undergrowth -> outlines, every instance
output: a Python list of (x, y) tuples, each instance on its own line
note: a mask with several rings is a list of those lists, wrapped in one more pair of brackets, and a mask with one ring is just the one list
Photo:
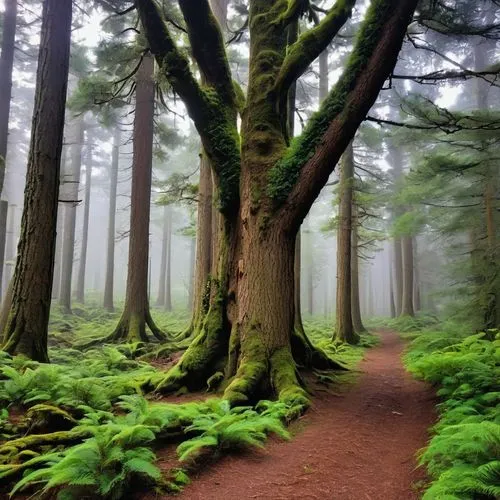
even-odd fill
[[(0, 496), (10, 490), (12, 495), (33, 493), (37, 496), (64, 500), (86, 498), (116, 499), (128, 497), (131, 488), (154, 488), (161, 494), (179, 492), (189, 481), (188, 473), (205, 459), (243, 448), (261, 448), (270, 433), (288, 440), (287, 424), (294, 417), (292, 408), (283, 401), (261, 401), (254, 407), (230, 408), (228, 401), (215, 398), (199, 402), (173, 403), (157, 402), (147, 393), (165, 373), (145, 360), (170, 352), (167, 345), (137, 343), (133, 344), (101, 345), (85, 350), (81, 346), (91, 339), (105, 336), (116, 322), (117, 316), (90, 306), (75, 310), (71, 317), (56, 311), (52, 314), (49, 351), (51, 364), (41, 364), (22, 357), (13, 357), (0, 351), (0, 473)], [(364, 335), (361, 346), (354, 347), (331, 343), (331, 323), (315, 320), (305, 325), (311, 340), (338, 361), (351, 368), (363, 357), (364, 347), (374, 345), (375, 337)], [(154, 450), (165, 446), (177, 446), (178, 466), (168, 471), (159, 470)], [(171, 331), (182, 331), (185, 326), (185, 315), (160, 315), (160, 324)], [(316, 373), (318, 381), (327, 384), (340, 382), (333, 373)]]
[(426, 467), (433, 482), (423, 496), (423, 500), (467, 500), (500, 498), (500, 333), (493, 330), (472, 335), (466, 333), (467, 326), (447, 323), (416, 333), (405, 358), (406, 366), (414, 375), (436, 386), (442, 402), (438, 405), (439, 419), (433, 430), (434, 435), (429, 445), (420, 455), (420, 463)]

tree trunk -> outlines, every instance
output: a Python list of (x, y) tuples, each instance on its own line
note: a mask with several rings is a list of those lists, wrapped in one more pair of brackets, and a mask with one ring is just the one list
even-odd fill
[(413, 302), (414, 312), (419, 312), (421, 309), (421, 289), (419, 267), (418, 261), (417, 240), (415, 236), (412, 239), (413, 245), (414, 257), (413, 261), (414, 271), (413, 281), (414, 279), (413, 292)]
[(392, 256), (389, 252), (389, 290), (390, 312), (390, 317), (395, 319), (396, 315), (396, 311), (394, 297), (394, 291), (393, 268)]
[(38, 62), (36, 90), (25, 196), (17, 261), (13, 282), (13, 299), (8, 321), (4, 334), (3, 349), (12, 354), (20, 354), (41, 362), (48, 362), (47, 338), (53, 275), (61, 152), (62, 148), (66, 94), (68, 75), (72, 9), (72, 0), (46, 0), (43, 5), (41, 38)]
[(351, 299), (352, 321), (354, 331), (358, 334), (366, 331), (366, 330), (362, 322), (360, 306), (359, 285), (359, 264), (358, 247), (359, 243), (358, 232), (358, 210), (357, 205), (353, 202), (352, 210), (353, 214), (352, 221), (352, 230), (351, 269)]
[(53, 278), (52, 299), (58, 299), (60, 294), (61, 272), (62, 245), (63, 229), (62, 206), (59, 203), (58, 208), (57, 216), (56, 235), (56, 242), (54, 262), (54, 274)]
[(198, 200), (197, 222), (196, 245), (196, 256), (194, 286), (194, 306), (191, 324), (185, 335), (189, 335), (194, 332), (199, 332), (202, 323), (204, 306), (203, 300), (208, 283), (208, 279), (212, 266), (212, 227), (213, 189), (211, 168), (210, 163), (205, 153), (200, 154), (200, 174)]
[(85, 175), (85, 187), (84, 210), (82, 233), (81, 251), (80, 256), (75, 298), (78, 303), (84, 304), (85, 300), (85, 288), (86, 266), (87, 257), (88, 237), (90, 206), (92, 175), (92, 141), (93, 139), (89, 128), (87, 134), (87, 151)]
[(402, 307), (400, 316), (414, 316), (413, 301), (413, 278), (414, 274), (413, 263), (413, 251), (412, 236), (404, 236), (401, 238), (402, 248), (403, 270), (403, 282)]
[(83, 138), (84, 136), (84, 123), (83, 116), (79, 116), (74, 123), (71, 157), (71, 166), (67, 173), (65, 171), (62, 186), (62, 200), (64, 203), (64, 222), (62, 250), (61, 277), (59, 304), (64, 314), (71, 314), (71, 297), (73, 266), (75, 243), (76, 212), (78, 204), (78, 196), (81, 168)]
[[(12, 86), (12, 75), (14, 56), (16, 27), (17, 21), (17, 0), (6, 0), (3, 18), (2, 33), (2, 41), (0, 61), (0, 89), (2, 89), (0, 97), (0, 196), (3, 196), (3, 189), (5, 176), (8, 141), (9, 122), (11, 98)], [(1, 287), (4, 267), (7, 224), (8, 201), (0, 200), (0, 285)]]
[(159, 277), (158, 290), (158, 294), (156, 302), (156, 306), (165, 306), (166, 277), (167, 259), (167, 243), (168, 233), (167, 210), (168, 210), (167, 205), (163, 205), (163, 221), (162, 236), (161, 257)]
[(351, 344), (359, 343), (359, 337), (353, 327), (352, 312), (352, 294), (351, 283), (352, 277), (351, 268), (352, 250), (351, 245), (352, 223), (353, 184), (354, 168), (354, 162), (352, 141), (343, 155), (339, 174), (339, 207), (337, 241), (337, 290), (336, 313), (336, 326), (334, 336), (334, 340)]
[(172, 302), (171, 279), (172, 249), (172, 207), (168, 205), (166, 213), (167, 236), (166, 247), (166, 269), (165, 292), (165, 311), (172, 311)]
[(16, 227), (16, 205), (11, 204), (8, 210), (8, 228), (6, 236), (5, 257), (6, 255), (5, 264), (5, 270), (4, 283), (6, 289), (12, 279), (13, 271), (16, 259)]
[(106, 265), (106, 271), (103, 306), (109, 312), (114, 312), (114, 268), (115, 246), (116, 209), (119, 161), (119, 151), (121, 138), (120, 129), (116, 123), (113, 138), (113, 142), (112, 159), (110, 171), (109, 203), (108, 220), (107, 250)]
[(194, 307), (194, 273), (196, 262), (196, 237), (190, 237), (190, 241), (189, 248), (190, 246), (189, 256), (190, 254), (189, 262), (188, 285), (188, 296), (187, 309), (192, 312)]
[(115, 330), (107, 340), (120, 341), (147, 341), (146, 326), (147, 324), (154, 336), (160, 340), (165, 340), (165, 336), (155, 324), (150, 313), (148, 297), (149, 233), (150, 217), (150, 205), (152, 170), (153, 127), (154, 111), (154, 83), (153, 79), (154, 59), (150, 54), (144, 57), (137, 74), (136, 101), (133, 138), (133, 150), (131, 206), (128, 269), (125, 305), (121, 318)]
[(163, 212), (163, 226), (162, 247), (161, 262), (160, 266), (158, 298), (155, 305), (164, 307), (166, 311), (172, 311), (171, 290), (171, 230), (172, 220), (171, 207), (165, 204)]

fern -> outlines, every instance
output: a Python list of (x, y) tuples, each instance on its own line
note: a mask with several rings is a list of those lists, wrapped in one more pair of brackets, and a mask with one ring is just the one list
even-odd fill
[(438, 406), (441, 417), (433, 429), (436, 434), (421, 455), (420, 462), (425, 465), (434, 480), (424, 496), (424, 500), (447, 499), (473, 500), (479, 497), (495, 499), (500, 496), (500, 409), (500, 339), (498, 331), (465, 336), (458, 328), (458, 334), (451, 331), (427, 331), (415, 338), (405, 358), (409, 370), (421, 378), (439, 386), (438, 395), (444, 400)]

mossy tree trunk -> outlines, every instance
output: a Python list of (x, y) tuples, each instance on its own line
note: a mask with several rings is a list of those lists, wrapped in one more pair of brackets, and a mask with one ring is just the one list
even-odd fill
[(48, 362), (47, 337), (53, 275), (60, 168), (69, 62), (72, 10), (72, 0), (46, 0), (43, 4), (41, 37), (38, 61), (35, 99), (29, 157), (27, 171), (25, 195), (17, 262), (13, 280), (13, 299), (8, 321), (4, 333), (3, 349), (12, 354), (21, 354), (38, 361)]
[(154, 58), (146, 53), (137, 74), (136, 86), (135, 113), (133, 135), (132, 187), (131, 198), (128, 267), (125, 304), (123, 313), (115, 330), (107, 340), (118, 341), (148, 341), (146, 326), (148, 326), (155, 337), (160, 340), (166, 340), (165, 336), (156, 325), (151, 317), (148, 298), (149, 235), (150, 215), (150, 204), (152, 173), (154, 98), (155, 93), (153, 76), (154, 68)]
[(114, 312), (114, 269), (116, 218), (117, 189), (118, 183), (119, 153), (121, 134), (117, 123), (113, 137), (112, 159), (110, 169), (109, 205), (108, 218), (107, 252), (106, 257), (106, 269), (103, 306), (108, 312)]
[[(289, 88), (327, 46), (350, 16), (354, 2), (337, 2), (316, 27), (305, 33), (289, 48), (286, 29), (302, 12), (303, 2), (252, 0), (249, 4), (250, 56), (250, 75), (245, 104), (232, 80), (220, 28), (210, 10), (208, 1), (179, 0), (193, 55), (204, 78), (203, 84), (198, 83), (189, 69), (189, 63), (175, 44), (153, 0), (138, 0), (137, 4), (144, 32), (163, 72), (184, 102), (196, 126), (213, 169), (219, 211), (215, 267), (204, 297), (205, 306), (201, 330), (175, 367), (170, 370), (157, 388), (164, 391), (204, 386), (208, 378), (217, 373), (224, 379), (224, 396), (233, 404), (245, 403), (273, 393), (296, 408), (304, 408), (308, 402), (297, 375), (297, 365), (336, 366), (294, 331), (294, 250), (299, 227), (372, 104), (395, 63), (406, 29), (416, 5), (416, 0), (374, 0), (343, 75), (327, 97), (319, 113), (311, 119), (302, 135), (289, 147), (287, 104)], [(236, 126), (238, 112), (241, 116), (241, 133)]]

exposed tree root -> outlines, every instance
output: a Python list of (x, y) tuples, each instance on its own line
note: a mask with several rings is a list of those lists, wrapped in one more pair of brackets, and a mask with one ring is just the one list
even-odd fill
[(315, 347), (304, 332), (296, 330), (292, 333), (291, 340), (291, 347), (294, 360), (298, 365), (307, 369), (334, 370), (349, 370), (345, 366), (329, 357), (324, 351), (319, 348)]
[(77, 441), (80, 441), (91, 436), (91, 432), (88, 430), (71, 430), (67, 431), (61, 431), (45, 434), (35, 434), (29, 435), (3, 443), (0, 447), (0, 461), (7, 457), (9, 462), (16, 462), (15, 458), (21, 451), (37, 449), (47, 446), (55, 446), (61, 444)]

